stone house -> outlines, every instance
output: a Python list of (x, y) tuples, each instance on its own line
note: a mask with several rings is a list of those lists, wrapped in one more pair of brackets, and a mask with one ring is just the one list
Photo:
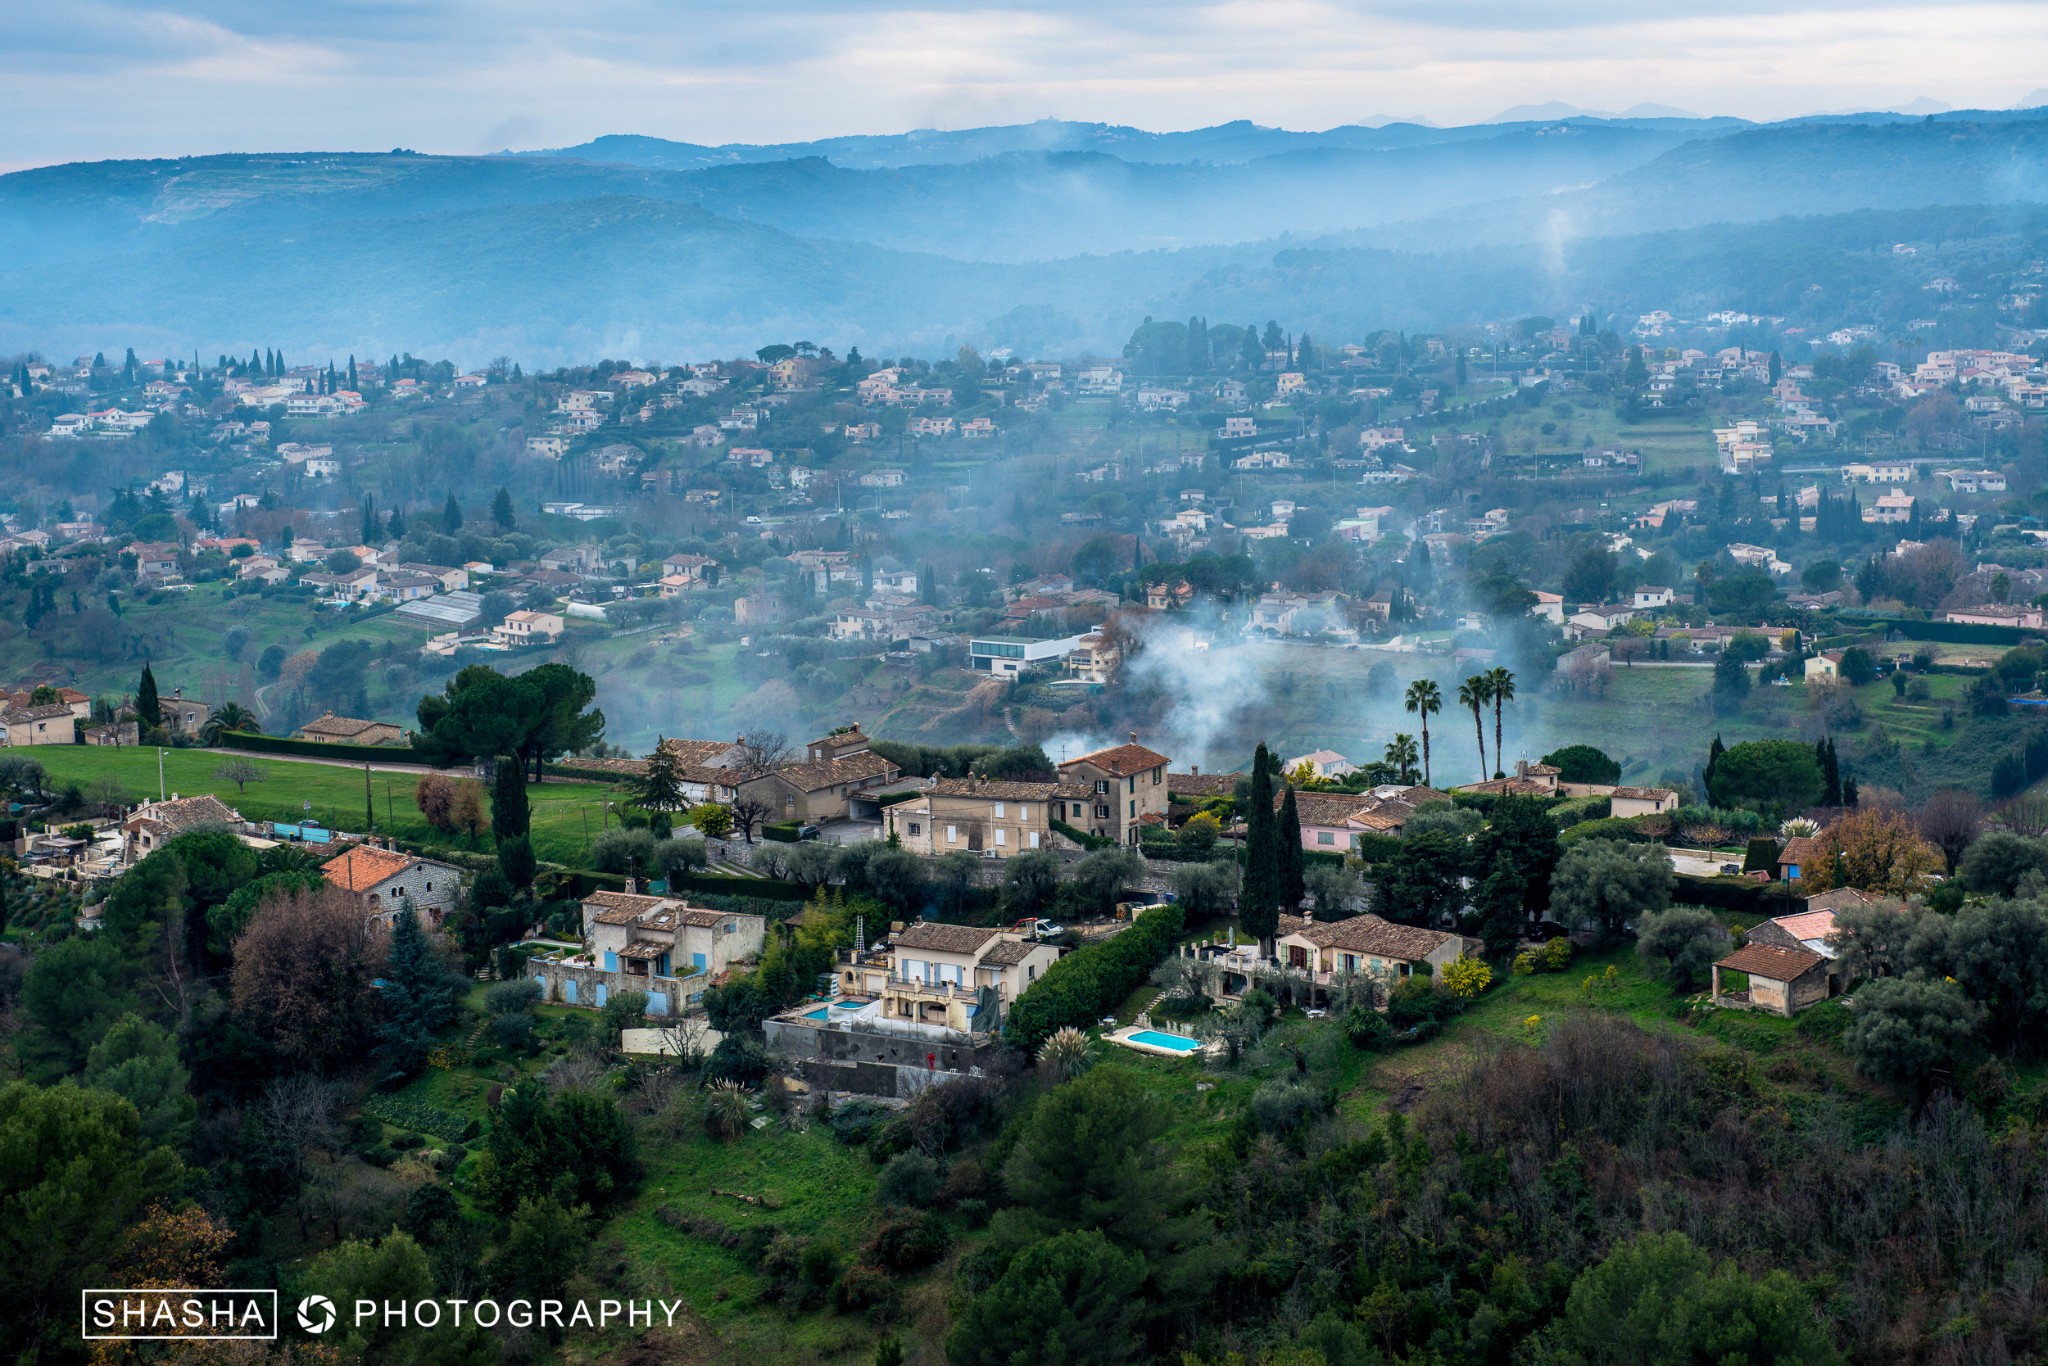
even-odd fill
[(320, 872), (328, 883), (354, 895), (368, 916), (391, 924), (404, 904), (411, 904), (428, 925), (438, 926), (447, 912), (458, 903), (463, 884), (462, 871), (451, 865), (370, 844), (356, 844), (323, 864)]
[(237, 829), (243, 824), (240, 814), (212, 795), (181, 798), (174, 794), (169, 800), (143, 804), (124, 819), (121, 826), (125, 861), (133, 864), (179, 834), (206, 829)]
[(1164, 824), (1170, 800), (1166, 777), (1169, 758), (1137, 743), (1133, 732), (1130, 743), (1095, 752), (1061, 763), (1057, 769), (1062, 786), (1083, 789), (1088, 799), (1068, 802), (1067, 821), (1075, 826), (1126, 845), (1137, 846), (1145, 824)]
[(904, 847), (927, 857), (962, 850), (1001, 859), (1028, 850), (1052, 847), (1054, 840), (1050, 821), (1060, 818), (1067, 800), (1084, 804), (1092, 798), (1090, 790), (1047, 782), (996, 781), (971, 777), (963, 779), (928, 779), (917, 797), (882, 808), (886, 832)]
[[(1809, 949), (1781, 947), (1775, 944), (1752, 942), (1713, 964), (1711, 997), (1716, 1006), (1765, 1011), (1787, 1017), (1832, 994), (1831, 959)], [(1723, 973), (1744, 973), (1748, 983), (1746, 990), (1723, 990)]]

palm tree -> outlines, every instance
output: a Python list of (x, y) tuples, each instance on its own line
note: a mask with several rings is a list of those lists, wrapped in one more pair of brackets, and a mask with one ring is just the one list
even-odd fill
[(212, 711), (202, 729), (202, 739), (207, 746), (218, 746), (223, 735), (232, 732), (260, 732), (260, 725), (255, 715), (247, 708), (236, 702), (227, 702)]
[(1515, 698), (1515, 683), (1512, 671), (1504, 667), (1495, 667), (1486, 674), (1487, 683), (1495, 712), (1496, 728), (1495, 756), (1497, 769), (1504, 769), (1504, 750), (1502, 746), (1502, 710), (1505, 702)]
[(1428, 729), (1428, 718), (1442, 710), (1442, 695), (1438, 685), (1433, 679), (1419, 679), (1411, 682), (1405, 695), (1405, 708), (1410, 713), (1419, 715), (1421, 720), (1421, 754), (1424, 786), (1431, 781), (1430, 763), (1430, 737)]
[(1397, 771), (1397, 780), (1406, 783), (1414, 780), (1418, 751), (1414, 737), (1405, 733), (1397, 733), (1385, 749), (1384, 761)]
[(1461, 705), (1469, 707), (1473, 715), (1480, 759), (1481, 781), (1486, 781), (1488, 771), (1485, 760), (1484, 735), (1482, 710), (1491, 700), (1491, 680), (1486, 674), (1471, 675), (1459, 685), (1457, 699)]

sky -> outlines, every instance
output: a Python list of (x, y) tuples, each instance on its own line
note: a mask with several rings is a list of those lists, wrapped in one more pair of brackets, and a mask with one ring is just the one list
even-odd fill
[(70, 161), (248, 151), (391, 149), (460, 153), (572, 145), (604, 133), (640, 133), (694, 142), (762, 142), (1067, 118), (1182, 130), (1244, 117), (1265, 124), (1310, 129), (1392, 115), (1450, 124), (1482, 121), (1512, 106), (1556, 100), (1603, 111), (1649, 103), (1764, 120), (1827, 110), (1898, 108), (1921, 98), (1954, 107), (2013, 107), (2048, 84), (2048, 5), (2039, 0), (1422, 0), (1040, 0), (947, 4), (875, 0), (320, 0), (306, 5), (264, 0), (80, 0), (34, 4), (0, 4), (0, 170)]

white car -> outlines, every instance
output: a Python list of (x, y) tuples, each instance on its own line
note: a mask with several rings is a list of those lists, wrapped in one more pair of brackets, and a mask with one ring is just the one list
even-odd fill
[(1038, 920), (1032, 927), (1032, 936), (1041, 941), (1050, 940), (1063, 936), (1066, 932), (1066, 928), (1048, 920)]

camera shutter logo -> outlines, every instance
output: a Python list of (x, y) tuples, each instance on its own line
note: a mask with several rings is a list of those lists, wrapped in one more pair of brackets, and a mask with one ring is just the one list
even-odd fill
[(300, 1327), (309, 1334), (322, 1334), (333, 1326), (337, 1316), (336, 1307), (331, 1299), (321, 1295), (309, 1295), (300, 1301), (296, 1310), (297, 1321)]

